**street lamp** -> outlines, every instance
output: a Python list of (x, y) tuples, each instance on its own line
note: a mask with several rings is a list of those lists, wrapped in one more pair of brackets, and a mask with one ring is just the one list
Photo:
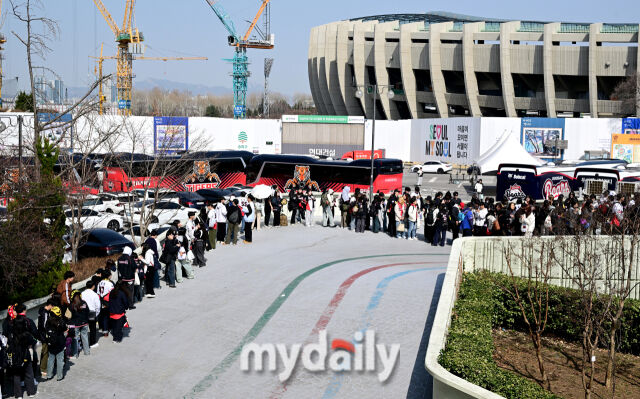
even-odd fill
[(365, 89), (368, 94), (373, 94), (373, 123), (372, 128), (371, 151), (370, 189), (369, 196), (370, 204), (373, 200), (373, 192), (374, 170), (375, 132), (376, 120), (377, 100), (379, 95), (384, 93), (386, 89), (389, 100), (393, 98), (395, 93), (392, 89), (396, 86), (394, 85), (380, 85), (376, 84), (371, 84), (359, 86), (355, 86), (356, 88), (355, 96), (358, 98), (364, 98), (364, 93), (363, 89)]
[[(22, 142), (23, 142), (22, 135), (22, 128), (24, 120), (23, 115), (17, 115), (18, 137), (18, 146), (19, 160), (18, 181), (20, 182), (22, 177), (22, 173), (23, 161), (22, 156), (23, 152), (22, 147), (23, 147)], [(12, 123), (12, 116), (0, 116), (0, 133), (4, 132), (8, 127), (2, 119), (8, 119), (10, 127), (15, 127), (16, 125)]]

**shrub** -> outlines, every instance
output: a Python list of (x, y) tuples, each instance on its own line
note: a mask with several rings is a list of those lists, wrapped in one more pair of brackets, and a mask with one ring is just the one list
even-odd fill
[[(461, 284), (459, 295), (454, 310), (446, 346), (439, 358), (439, 363), (446, 369), (465, 380), (508, 398), (558, 398), (533, 382), (508, 371), (499, 368), (493, 358), (494, 348), (492, 334), (492, 330), (500, 296), (500, 291), (498, 287), (489, 283), (483, 274), (466, 274)], [(506, 317), (515, 319), (515, 315), (511, 314)]]

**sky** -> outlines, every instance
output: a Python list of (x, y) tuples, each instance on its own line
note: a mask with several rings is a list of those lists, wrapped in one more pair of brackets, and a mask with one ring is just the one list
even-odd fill
[[(312, 27), (335, 21), (371, 15), (397, 13), (424, 13), (430, 11), (443, 11), (503, 19), (578, 22), (640, 23), (640, 8), (636, 0), (539, 0), (532, 2), (517, 0), (488, 0), (428, 1), (406, 0), (387, 1), (375, 0), (272, 0), (271, 5), (271, 30), (275, 35), (276, 45), (274, 50), (248, 50), (252, 75), (249, 81), (249, 87), (258, 90), (263, 84), (263, 58), (268, 57), (275, 58), (270, 81), (270, 89), (290, 96), (296, 93), (310, 93), (307, 66), (309, 34)], [(162, 79), (184, 83), (231, 87), (230, 65), (221, 59), (233, 56), (233, 49), (227, 45), (227, 33), (205, 0), (136, 0), (135, 20), (138, 29), (144, 33), (147, 56), (207, 56), (209, 61), (134, 61), (135, 80)], [(41, 13), (57, 21), (60, 29), (60, 36), (48, 44), (52, 50), (40, 64), (55, 70), (69, 88), (85, 86), (94, 80), (94, 60), (88, 56), (99, 54), (100, 44), (104, 43), (105, 55), (115, 55), (114, 36), (91, 0), (41, 0), (43, 5)], [(19, 75), (19, 85), (26, 88), (27, 78), (25, 49), (12, 34), (24, 32), (24, 27), (10, 13), (10, 0), (4, 0), (2, 14), (3, 25), (1, 31), (8, 40), (5, 46), (3, 72), (5, 80)], [(219, 0), (233, 20), (239, 31), (244, 32), (259, 7), (261, 0)], [(118, 24), (122, 23), (125, 0), (102, 0)], [(104, 65), (106, 73), (115, 73), (115, 61), (106, 60)], [(19, 4), (26, 0), (13, 0)]]

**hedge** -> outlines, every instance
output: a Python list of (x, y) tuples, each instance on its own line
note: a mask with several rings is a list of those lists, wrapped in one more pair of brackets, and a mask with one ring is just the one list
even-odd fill
[(488, 284), (485, 276), (473, 274), (466, 274), (463, 279), (454, 310), (446, 346), (440, 355), (439, 362), (443, 367), (458, 376), (472, 383), (508, 398), (559, 398), (544, 389), (534, 382), (498, 367), (493, 358), (494, 347), (492, 333), (496, 311), (500, 308), (497, 301), (500, 297), (499, 288), (492, 284)]
[[(578, 290), (561, 287), (550, 286), (549, 293), (549, 309), (547, 325), (545, 331), (545, 335), (554, 336), (567, 341), (580, 343), (582, 339), (582, 331), (580, 309), (580, 294)], [(478, 278), (496, 286), (497, 290), (493, 293), (496, 298), (493, 325), (505, 328), (524, 332), (528, 331), (519, 307), (515, 301), (509, 294), (498, 288), (498, 286), (504, 286), (511, 287), (507, 276), (500, 274), (483, 273), (478, 274)], [(621, 321), (621, 327), (617, 330), (616, 337), (619, 352), (640, 356), (640, 301), (629, 299), (625, 302), (625, 307)], [(526, 291), (526, 279), (516, 279), (520, 292)], [(608, 341), (601, 340), (602, 348), (608, 348)], [(596, 311), (602, 307), (602, 303), (595, 303)], [(605, 331), (609, 330), (610, 323), (604, 322)]]

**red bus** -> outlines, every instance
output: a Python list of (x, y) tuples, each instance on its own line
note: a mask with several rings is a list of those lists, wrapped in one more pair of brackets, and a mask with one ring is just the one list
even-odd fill
[[(371, 160), (357, 160), (350, 162), (339, 160), (333, 161), (321, 160), (306, 156), (284, 155), (256, 155), (250, 162), (246, 170), (247, 180), (247, 185), (277, 185), (281, 191), (287, 191), (294, 187), (305, 187), (310, 188), (314, 191), (322, 191), (329, 188), (339, 193), (346, 186), (350, 186), (352, 193), (357, 187), (364, 191), (369, 191), (371, 167)], [(402, 189), (403, 169), (402, 161), (397, 159), (374, 159), (374, 192), (389, 193), (396, 189)]]
[(105, 192), (128, 192), (132, 190), (143, 188), (165, 188), (177, 191), (190, 191), (194, 192), (202, 189), (225, 188), (238, 184), (246, 184), (245, 168), (255, 154), (245, 151), (214, 151), (212, 152), (196, 152), (174, 157), (165, 156), (158, 158), (142, 154), (118, 154), (112, 157), (105, 158), (102, 165), (103, 177), (102, 187)]
[[(358, 150), (356, 151), (351, 151), (344, 154), (341, 159), (345, 160), (349, 159), (353, 160), (366, 159), (371, 159), (371, 151), (367, 150)], [(374, 151), (374, 158), (377, 159), (381, 158), (385, 158), (385, 150), (381, 149)]]

